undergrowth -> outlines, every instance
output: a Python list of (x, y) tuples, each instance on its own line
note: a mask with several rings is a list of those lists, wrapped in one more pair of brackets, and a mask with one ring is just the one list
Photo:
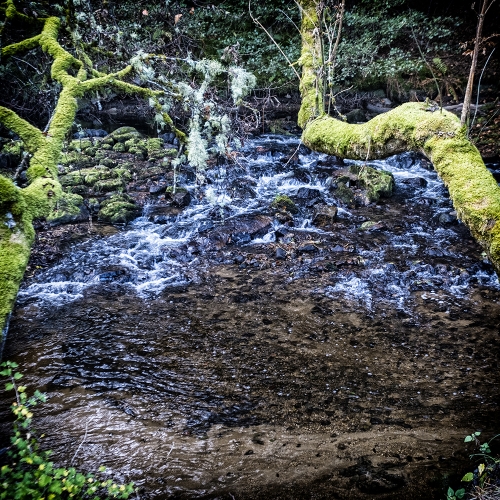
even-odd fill
[(75, 468), (57, 467), (50, 461), (51, 451), (41, 449), (36, 432), (32, 426), (33, 414), (32, 409), (37, 405), (46, 401), (46, 396), (37, 390), (29, 397), (26, 392), (27, 387), (19, 384), (22, 374), (16, 371), (18, 364), (8, 361), (0, 364), (0, 376), (8, 378), (5, 390), (14, 392), (16, 401), (10, 406), (15, 419), (13, 425), (13, 434), (11, 438), (11, 444), (7, 452), (7, 462), (0, 469), (0, 499), (17, 500), (55, 500), (71, 498), (76, 499), (90, 499), (97, 500), (110, 498), (127, 499), (134, 491), (133, 483), (122, 485), (104, 477), (105, 468), (100, 466), (98, 474), (78, 472)]

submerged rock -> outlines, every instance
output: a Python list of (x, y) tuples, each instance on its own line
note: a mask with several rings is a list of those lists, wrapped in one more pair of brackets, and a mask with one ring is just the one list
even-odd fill
[(242, 244), (250, 242), (253, 239), (263, 236), (269, 232), (272, 226), (272, 219), (268, 216), (258, 214), (256, 215), (243, 215), (234, 217), (225, 221), (223, 225), (210, 232), (208, 237), (211, 244), (218, 248), (230, 243)]

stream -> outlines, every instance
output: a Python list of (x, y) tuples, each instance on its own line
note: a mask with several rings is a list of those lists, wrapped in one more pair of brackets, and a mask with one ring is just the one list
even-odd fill
[[(478, 429), (488, 438), (500, 431), (500, 342), (500, 286), (494, 270), (455, 213), (445, 187), (427, 160), (413, 152), (366, 164), (393, 173), (396, 185), (394, 195), (374, 203), (339, 203), (335, 198), (335, 172), (358, 163), (311, 152), (294, 137), (265, 135), (246, 142), (235, 165), (218, 165), (207, 171), (203, 196), (195, 190), (193, 171), (180, 173), (179, 183), (191, 193), (191, 203), (184, 209), (151, 202), (140, 217), (125, 227), (75, 243), (59, 262), (27, 279), (20, 290), (3, 357), (19, 363), (24, 385), (47, 393), (48, 401), (35, 410), (35, 422), (44, 447), (54, 450), (53, 461), (93, 471), (103, 464), (111, 476), (123, 481), (135, 481), (140, 499), (442, 499), (449, 484), (457, 488), (462, 475), (472, 469), (463, 437)], [(339, 205), (336, 219), (327, 228), (313, 222), (317, 205)], [(289, 195), (300, 209), (295, 216), (269, 209), (277, 193)], [(10, 395), (1, 394), (0, 445), (8, 441)], [(489, 165), (497, 176), (500, 165)]]

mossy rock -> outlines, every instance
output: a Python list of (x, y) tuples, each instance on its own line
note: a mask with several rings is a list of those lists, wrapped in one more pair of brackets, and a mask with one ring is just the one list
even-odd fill
[(76, 170), (60, 176), (61, 185), (66, 186), (74, 186), (84, 184), (91, 186), (100, 180), (104, 180), (113, 177), (113, 173), (105, 166), (100, 165), (96, 167), (84, 169)]
[(148, 151), (148, 156), (149, 160), (156, 161), (160, 161), (164, 159), (166, 157), (165, 150), (161, 149), (162, 150), (158, 150)]
[(112, 147), (115, 143), (115, 141), (113, 137), (109, 135), (102, 139), (101, 144), (101, 148), (105, 147), (103, 146), (108, 146), (108, 145)]
[(280, 194), (276, 196), (271, 204), (271, 208), (282, 209), (287, 211), (292, 214), (298, 214), (299, 210), (296, 205), (289, 197), (285, 195)]
[(165, 156), (173, 158), (177, 157), (178, 153), (178, 150), (174, 148), (169, 148), (171, 149), (165, 149), (163, 153), (164, 155)]
[(350, 206), (354, 204), (355, 197), (352, 191), (344, 182), (338, 181), (337, 183), (337, 187), (334, 191), (334, 197), (344, 204)]
[(360, 187), (366, 188), (368, 199), (373, 202), (378, 200), (382, 197), (388, 197), (392, 195), (394, 188), (394, 178), (391, 172), (383, 170), (378, 170), (365, 165), (362, 166), (352, 165), (349, 169), (352, 173), (357, 175), (358, 177)]
[(161, 139), (157, 138), (150, 138), (145, 141), (146, 148), (149, 154), (154, 151), (163, 151), (163, 142)]
[(140, 138), (136, 137), (134, 137), (124, 142), (124, 144), (127, 149), (128, 150), (139, 145), (143, 142)]
[(141, 215), (141, 209), (134, 204), (131, 198), (125, 195), (116, 195), (109, 199), (102, 202), (98, 215), (98, 219), (103, 222), (116, 223), (127, 223)]
[(115, 169), (114, 169), (113, 173), (117, 178), (125, 181), (129, 181), (132, 179), (132, 175), (130, 171), (128, 169), (124, 168), (117, 168)]
[(92, 141), (88, 139), (84, 139), (80, 140), (76, 139), (78, 140), (72, 140), (68, 146), (68, 151), (83, 151), (93, 146), (93, 145)]
[(124, 143), (118, 142), (113, 146), (113, 151), (122, 153), (125, 152), (126, 152), (126, 147)]
[(120, 179), (113, 178), (115, 179), (100, 180), (95, 183), (93, 189), (95, 193), (102, 192), (111, 192), (123, 189), (124, 187), (124, 182)]
[(59, 163), (64, 166), (72, 166), (76, 168), (85, 168), (94, 165), (95, 161), (91, 157), (75, 151), (72, 152), (62, 153), (60, 158)]
[(94, 160), (101, 162), (108, 157), (108, 155), (106, 151), (102, 150), (98, 150), (95, 154), (94, 158), (96, 159)]
[(92, 157), (96, 157), (95, 156), (99, 150), (97, 146), (93, 146), (91, 147), (90, 147), (85, 150), (85, 154)]
[(147, 154), (146, 153), (142, 148), (136, 147), (132, 147), (128, 150), (130, 154), (134, 154), (137, 158), (137, 159), (142, 160), (146, 159)]
[(88, 220), (89, 214), (84, 204), (82, 196), (72, 193), (65, 192), (58, 200), (55, 207), (46, 219), (51, 225), (55, 225), (80, 222)]
[(138, 132), (135, 128), (131, 127), (120, 127), (107, 136), (105, 140), (110, 137), (116, 142), (120, 143), (124, 143), (129, 140), (134, 138), (138, 138), (138, 139), (142, 138), (142, 134)]
[(106, 144), (102, 144), (98, 147), (102, 150), (106, 150), (104, 151), (111, 150), (112, 150), (112, 145), (107, 143)]

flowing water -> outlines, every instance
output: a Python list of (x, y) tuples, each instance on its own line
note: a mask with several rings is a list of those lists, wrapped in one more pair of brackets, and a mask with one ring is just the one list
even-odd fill
[[(219, 165), (208, 172), (204, 196), (195, 193), (193, 172), (185, 172), (179, 180), (194, 194), (190, 205), (183, 210), (150, 204), (141, 217), (115, 234), (74, 244), (63, 259), (22, 285), (3, 357), (19, 362), (28, 386), (46, 391), (49, 401), (36, 410), (37, 426), (56, 461), (91, 470), (105, 464), (111, 475), (138, 484), (139, 498), (303, 499), (308, 498), (443, 498), (446, 486), (470, 468), (462, 436), (479, 429), (486, 437), (498, 432), (500, 288), (497, 277), (464, 226), (457, 221), (446, 190), (426, 160), (412, 153), (368, 164), (394, 173), (396, 194), (375, 204), (339, 207), (337, 219), (330, 227), (321, 229), (312, 224), (315, 204), (334, 204), (335, 172), (347, 166), (333, 157), (309, 152), (295, 137), (265, 136), (247, 142), (236, 165)], [(295, 198), (301, 211), (292, 222), (287, 214), (271, 212), (269, 207), (277, 192)], [(8, 396), (3, 396), (2, 421), (7, 421)], [(359, 230), (366, 220), (375, 223), (368, 230)], [(4, 440), (9, 426), (3, 423)]]

